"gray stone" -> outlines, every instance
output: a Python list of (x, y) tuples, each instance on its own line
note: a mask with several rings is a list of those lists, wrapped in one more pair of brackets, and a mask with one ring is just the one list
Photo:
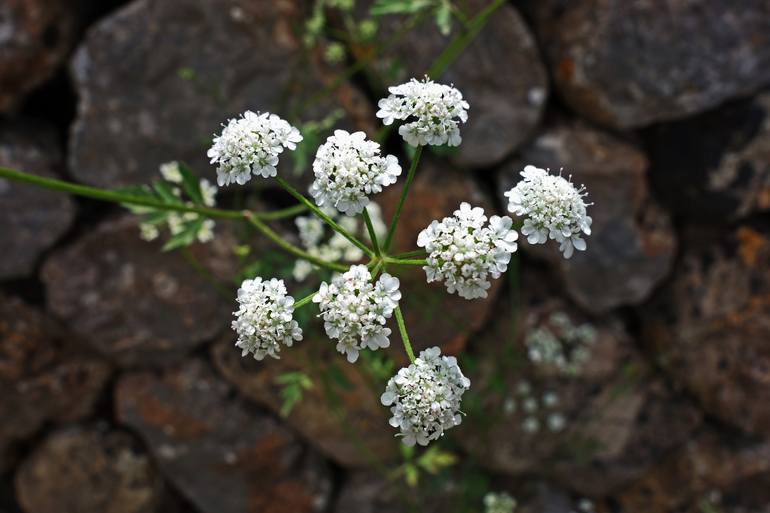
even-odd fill
[(770, 210), (770, 94), (765, 93), (754, 98), (734, 102), (709, 112), (683, 120), (651, 127), (645, 134), (651, 162), (650, 175), (656, 194), (669, 210), (693, 223), (727, 223), (754, 213)]
[(146, 452), (137, 447), (136, 441), (126, 433), (96, 428), (74, 427), (57, 431), (46, 438), (23, 463), (17, 473), (15, 481), (17, 499), (26, 513), (149, 513), (167, 511), (160, 507), (164, 488), (162, 480)]
[[(178, 252), (161, 252), (161, 241), (149, 242), (141, 240), (135, 219), (130, 217), (104, 222), (68, 247), (58, 250), (47, 259), (42, 269), (42, 279), (46, 286), (48, 307), (53, 312), (110, 359), (124, 366), (165, 364), (178, 360), (201, 343), (215, 339), (230, 322), (233, 299), (226, 298)], [(231, 279), (237, 265), (231, 252), (233, 240), (224, 229), (225, 223), (219, 223), (215, 231), (217, 237), (210, 243), (190, 246), (191, 254), (217, 277)]]
[[(580, 493), (592, 496), (607, 494), (640, 477), (666, 453), (684, 442), (701, 420), (697, 409), (686, 400), (673, 393), (660, 378), (654, 375), (617, 318), (590, 319), (559, 297), (544, 274), (529, 271), (522, 278), (522, 297), (515, 311), (507, 301), (500, 306), (490, 327), (473, 337), (476, 353), (465, 370), (474, 385), (463, 400), (463, 410), (468, 414), (459, 429), (458, 441), (484, 468), (514, 476), (529, 474), (547, 476)], [(538, 338), (543, 341), (545, 335), (555, 338), (567, 359), (577, 365), (562, 366), (549, 359), (540, 360), (530, 355)], [(577, 359), (580, 350), (588, 358)]]
[(71, 0), (5, 0), (0, 6), (0, 112), (7, 112), (18, 107), (27, 93), (50, 77), (64, 61), (75, 42), (77, 25), (77, 11)]
[[(307, 60), (292, 28), (301, 22), (301, 6), (295, 1), (268, 1), (227, 0), (223, 2), (204, 0), (136, 0), (94, 26), (76, 53), (71, 66), (77, 92), (80, 99), (77, 118), (71, 130), (69, 166), (76, 180), (98, 186), (113, 187), (146, 183), (157, 176), (158, 165), (169, 160), (184, 160), (201, 174), (213, 179), (214, 170), (205, 155), (214, 134), (220, 132), (222, 123), (248, 109), (274, 112), (291, 121), (297, 116), (305, 120), (318, 119), (338, 108), (349, 111), (348, 120), (374, 119), (371, 107), (361, 93), (344, 83), (335, 94), (308, 108), (299, 105), (320, 90), (331, 78), (311, 56)], [(290, 175), (290, 159), (285, 152), (282, 162), (285, 175)]]
[(528, 245), (525, 237), (520, 241), (524, 249), (547, 259), (559, 270), (570, 296), (584, 308), (593, 313), (603, 313), (622, 305), (639, 304), (649, 297), (657, 284), (668, 275), (675, 255), (676, 238), (668, 216), (649, 195), (646, 179), (647, 162), (643, 153), (634, 147), (610, 135), (577, 122), (558, 125), (543, 132), (514, 159), (501, 169), (498, 180), (499, 200), (507, 206), (507, 198), (502, 195), (520, 180), (520, 171), (529, 164), (556, 172), (564, 165), (563, 175), (570, 175), (576, 185), (584, 184), (587, 190), (588, 212), (593, 219), (592, 234), (586, 238), (588, 250), (575, 253), (571, 259), (564, 259), (558, 251), (558, 245), (551, 241), (544, 245)]
[(711, 108), (731, 98), (752, 93), (770, 82), (770, 4), (765, 0), (651, 0), (643, 2), (630, 2), (618, 0), (537, 0), (529, 3), (538, 36), (550, 65), (556, 88), (568, 105), (584, 116), (600, 123), (619, 128), (631, 128), (679, 118)]
[(138, 431), (150, 448), (161, 470), (180, 492), (203, 513), (300, 513), (325, 511), (331, 492), (329, 469), (315, 453), (305, 448), (291, 432), (267, 415), (254, 409), (232, 395), (229, 386), (218, 378), (205, 363), (195, 360), (162, 374), (138, 373), (126, 375), (118, 382), (115, 394), (119, 421)]
[[(24, 277), (32, 273), (41, 254), (58, 240), (70, 226), (75, 214), (75, 208), (71, 199), (63, 193), (45, 190), (36, 186), (0, 179), (0, 216), (3, 220), (3, 228), (0, 232), (0, 245), (3, 249), (3, 256), (0, 260), (0, 279)], [(54, 132), (49, 126), (35, 123), (15, 122), (0, 123), (0, 166), (22, 171), (50, 178), (57, 178), (55, 170), (61, 163), (61, 151)]]
[(14, 298), (0, 295), (0, 387), (4, 391), (0, 396), (0, 418), (5, 419), (0, 425), (0, 472), (8, 469), (14, 462), (19, 444), (35, 436), (44, 425), (71, 422), (90, 415), (110, 375), (110, 368), (104, 361), (87, 351), (77, 339), (51, 320), (35, 309)]
[(770, 435), (770, 356), (770, 300), (770, 276), (767, 269), (770, 264), (770, 230), (767, 226), (743, 224), (719, 239), (693, 242), (683, 257), (671, 283), (659, 293), (645, 311), (643, 326), (646, 341), (658, 351), (658, 360), (672, 379), (686, 387), (700, 402), (705, 410), (726, 423), (756, 434)]

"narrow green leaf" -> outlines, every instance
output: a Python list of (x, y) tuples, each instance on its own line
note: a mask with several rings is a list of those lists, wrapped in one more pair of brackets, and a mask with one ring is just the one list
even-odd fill
[(182, 185), (183, 189), (189, 198), (197, 205), (204, 205), (202, 193), (200, 186), (200, 181), (186, 164), (179, 162), (178, 165), (182, 178)]
[(197, 234), (201, 227), (205, 219), (199, 217), (199, 218), (187, 224), (181, 232), (173, 236), (166, 242), (162, 248), (163, 251), (169, 251), (192, 244), (196, 239)]
[(173, 192), (172, 188), (166, 182), (158, 180), (158, 181), (153, 182), (153, 187), (156, 192), (161, 199), (166, 203), (171, 204), (182, 204), (182, 202)]

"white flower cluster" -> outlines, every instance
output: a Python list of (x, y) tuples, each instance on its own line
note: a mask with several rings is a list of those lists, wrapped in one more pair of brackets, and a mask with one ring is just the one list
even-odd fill
[(504, 492), (500, 493), (493, 493), (489, 492), (484, 496), (483, 501), (485, 508), (485, 513), (513, 513), (517, 507), (517, 503), (515, 499), (507, 493)]
[(433, 82), (426, 77), (422, 82), (413, 79), (409, 82), (389, 88), (390, 95), (378, 102), (377, 117), (382, 118), (385, 125), (390, 125), (395, 120), (406, 120), (414, 116), (415, 120), (400, 126), (399, 133), (407, 143), (413, 146), (442, 145), (458, 146), (461, 142), (458, 120), (465, 123), (468, 117), (469, 104), (464, 100), (460, 91), (453, 87)]
[(421, 352), (414, 362), (405, 368), (401, 368), (397, 374), (390, 379), (381, 398), (382, 405), (391, 406), (392, 417), (389, 421), (390, 425), (400, 429), (404, 444), (412, 446), (416, 443), (423, 446), (443, 436), (444, 431), (461, 423), (460, 406), (462, 395), (470, 386), (470, 382), (462, 373), (454, 356), (442, 356), (439, 347), (432, 347)]
[[(364, 252), (336, 231), (327, 230), (324, 222), (316, 216), (299, 216), (295, 220), (301, 242), (306, 251), (312, 255), (331, 262), (343, 262), (354, 263), (360, 261), (364, 256)], [(368, 232), (358, 218), (341, 215), (337, 210), (327, 207), (322, 209), (325, 213), (335, 220), (341, 227), (350, 233), (361, 234), (363, 238), (368, 239)], [(382, 211), (377, 203), (371, 202), (366, 208), (369, 213), (375, 233), (378, 239), (384, 238), (387, 228), (382, 218)], [(316, 266), (304, 259), (296, 259), (292, 273), (295, 281), (304, 281)], [(332, 235), (324, 242), (324, 238), (328, 231)]]
[(530, 244), (543, 244), (549, 239), (556, 240), (560, 245), (559, 249), (565, 258), (570, 258), (575, 248), (580, 251), (586, 250), (586, 243), (581, 234), (590, 235), (592, 219), (587, 214), (587, 205), (583, 199), (587, 194), (584, 187), (576, 187), (568, 180), (559, 175), (552, 175), (547, 171), (528, 164), (521, 173), (523, 180), (505, 194), (509, 199), (508, 210), (518, 216), (526, 216), (521, 230)]
[[(193, 212), (176, 212), (170, 211), (165, 217), (161, 218), (167, 225), (172, 236), (180, 234), (191, 225), (201, 219), (201, 215)], [(160, 165), (160, 173), (164, 180), (170, 184), (172, 194), (178, 198), (183, 196), (181, 187), (183, 180), (182, 172), (178, 162), (172, 161)], [(204, 178), (200, 178), (198, 185), (203, 204), (208, 207), (216, 206), (217, 187)], [(201, 221), (195, 233), (195, 237), (199, 242), (204, 243), (211, 241), (214, 237), (215, 222), (211, 219), (206, 218)], [(143, 222), (139, 226), (142, 240), (151, 241), (159, 237), (161, 222)], [(146, 208), (139, 207), (132, 210), (137, 213), (150, 213)], [(193, 205), (188, 200), (187, 205)]]
[(540, 399), (535, 395), (529, 382), (522, 381), (517, 385), (516, 390), (519, 400), (509, 396), (503, 403), (503, 412), (508, 415), (513, 415), (520, 409), (524, 416), (521, 427), (526, 433), (533, 434), (539, 432), (544, 421), (548, 430), (555, 434), (561, 431), (566, 427), (566, 417), (560, 412), (554, 410), (560, 402), (557, 394), (553, 392), (545, 392)]
[(238, 309), (234, 314), (236, 318), (232, 323), (232, 327), (238, 336), (236, 346), (242, 349), (242, 357), (251, 352), (256, 360), (261, 360), (268, 355), (274, 358), (279, 358), (280, 344), (291, 347), (294, 341), (302, 340), (302, 331), (293, 317), (294, 299), (288, 295), (283, 280), (273, 279), (266, 281), (259, 277), (243, 282), (237, 293)]
[(516, 240), (519, 235), (512, 228), (512, 220), (508, 217), (491, 216), (487, 225), (487, 218), (482, 208), (478, 207), (473, 208), (467, 203), (462, 203), (452, 217), (446, 217), (440, 222), (435, 220), (418, 235), (417, 244), (428, 252), (427, 265), (423, 267), (426, 273), (428, 282), (443, 280), (449, 293), (456, 293), (466, 299), (482, 298), (487, 296), (487, 290), (490, 286), (489, 277), (496, 279), (506, 270), (512, 254), (517, 248)]
[(253, 175), (268, 178), (277, 175), (278, 156), (286, 148), (294, 151), (297, 143), (303, 140), (299, 130), (275, 114), (247, 111), (239, 118), (230, 119), (220, 135), (215, 137), (212, 145), (207, 154), (213, 164), (217, 164), (217, 181), (220, 187), (234, 182), (241, 185), (247, 183)]
[(528, 333), (525, 339), (529, 358), (533, 363), (541, 365), (552, 365), (564, 373), (572, 375), (578, 374), (584, 365), (590, 358), (592, 345), (596, 342), (597, 336), (595, 328), (588, 323), (576, 327), (564, 312), (553, 312), (548, 319), (535, 329)]
[(371, 280), (371, 274), (365, 265), (355, 265), (343, 274), (335, 276), (330, 284), (322, 283), (317, 294), (313, 298), (313, 302), (318, 303), (324, 323), (326, 334), (332, 339), (337, 339), (337, 350), (346, 355), (349, 362), (353, 363), (358, 359), (359, 351), (365, 348), (373, 350), (388, 347), (391, 330), (385, 326), (386, 320), (391, 317), (401, 297), (398, 279), (386, 273), (381, 274), (375, 284)]
[(397, 159), (392, 155), (380, 156), (380, 144), (366, 139), (364, 132), (349, 133), (343, 130), (337, 130), (318, 149), (313, 165), (315, 179), (310, 188), (310, 192), (319, 206), (329, 205), (348, 215), (360, 214), (369, 202), (369, 195), (381, 192), (383, 188), (396, 182), (402, 171)]

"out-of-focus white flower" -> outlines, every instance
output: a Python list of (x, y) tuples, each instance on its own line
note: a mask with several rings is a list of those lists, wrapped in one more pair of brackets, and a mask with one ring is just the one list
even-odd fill
[(378, 102), (379, 111), (375, 114), (382, 119), (385, 125), (390, 125), (395, 120), (416, 119), (399, 127), (399, 133), (407, 143), (413, 146), (442, 145), (458, 146), (461, 142), (458, 120), (463, 123), (467, 122), (469, 105), (463, 98), (459, 90), (451, 86), (435, 83), (426, 77), (422, 82), (414, 79), (406, 83), (389, 88), (390, 95)]
[(324, 323), (326, 334), (332, 339), (338, 341), (337, 350), (346, 355), (349, 362), (353, 363), (358, 359), (359, 351), (365, 348), (373, 350), (388, 347), (391, 330), (385, 326), (387, 319), (391, 317), (401, 297), (398, 279), (386, 273), (381, 274), (377, 281), (373, 283), (368, 268), (363, 265), (355, 265), (343, 274), (335, 276), (330, 284), (322, 283), (317, 294), (313, 298), (313, 302), (318, 303)]
[(234, 312), (235, 318), (231, 326), (238, 336), (236, 346), (242, 349), (242, 357), (251, 352), (256, 360), (262, 360), (267, 355), (279, 359), (280, 345), (292, 346), (294, 342), (302, 339), (302, 331), (293, 317), (294, 298), (288, 295), (283, 280), (273, 279), (266, 281), (259, 277), (243, 282), (237, 293), (238, 310)]
[(206, 152), (212, 164), (217, 164), (217, 181), (219, 186), (224, 186), (234, 182), (242, 185), (249, 181), (252, 175), (267, 178), (277, 175), (278, 156), (286, 148), (294, 150), (298, 142), (303, 141), (299, 130), (275, 114), (247, 111), (239, 118), (230, 119), (223, 129), (221, 135), (215, 136), (212, 147)]
[(535, 364), (556, 367), (559, 371), (576, 376), (591, 357), (591, 348), (597, 340), (597, 333), (595, 328), (589, 324), (576, 326), (564, 312), (553, 312), (548, 318), (543, 320), (536, 328), (526, 334), (525, 341), (529, 358)]
[(360, 214), (369, 202), (369, 195), (381, 192), (383, 188), (396, 182), (402, 171), (397, 159), (392, 155), (380, 156), (380, 144), (366, 139), (364, 132), (349, 133), (343, 130), (337, 130), (318, 149), (313, 166), (315, 179), (310, 188), (310, 192), (319, 206), (329, 205), (348, 215)]
[(203, 202), (205, 206), (211, 207), (215, 206), (216, 202), (217, 187), (212, 184), (206, 179), (202, 178), (199, 183), (200, 183), (200, 189)]
[(156, 239), (159, 235), (159, 230), (157, 226), (152, 224), (146, 223), (140, 223), (140, 236), (143, 240), (147, 241), (151, 241)]
[(528, 164), (521, 173), (523, 180), (505, 194), (509, 199), (508, 210), (518, 216), (524, 216), (524, 222), (521, 230), (530, 244), (543, 244), (549, 239), (555, 240), (560, 244), (559, 249), (565, 258), (570, 258), (575, 249), (582, 251), (586, 249), (586, 243), (581, 234), (590, 235), (592, 219), (587, 214), (587, 205), (584, 200), (587, 193), (583, 186), (577, 187), (568, 180), (559, 175), (552, 175), (547, 171)]
[(407, 367), (400, 369), (396, 375), (390, 379), (381, 398), (382, 405), (391, 406), (392, 417), (389, 421), (390, 425), (399, 429), (405, 444), (412, 447), (415, 443), (424, 446), (444, 435), (444, 431), (461, 423), (460, 404), (463, 393), (470, 388), (470, 382), (462, 373), (455, 358), (451, 356), (442, 356), (439, 347), (432, 347), (421, 352), (414, 362)]
[[(330, 238), (326, 241), (323, 240), (326, 233), (325, 222), (314, 216), (300, 216), (295, 219), (301, 242), (307, 252), (312, 255), (328, 261), (354, 263), (360, 261), (364, 255), (360, 248), (354, 245), (348, 240), (337, 232), (331, 232)], [(368, 239), (368, 232), (358, 218), (342, 215), (336, 210), (327, 206), (321, 209), (350, 233), (361, 235)], [(377, 203), (371, 201), (366, 207), (369, 213), (376, 236), (380, 239), (384, 238), (387, 228), (382, 218), (381, 209)], [(294, 262), (293, 275), (295, 280), (302, 281), (312, 272), (315, 266), (305, 260), (299, 259)]]
[(166, 181), (177, 184), (182, 183), (183, 179), (182, 174), (179, 167), (179, 163), (176, 161), (172, 161), (160, 165), (160, 172), (162, 176)]
[(517, 507), (517, 503), (515, 499), (507, 493), (504, 492), (500, 493), (490, 493), (485, 494), (483, 500), (485, 508), (485, 513), (513, 513)]
[(491, 216), (488, 223), (483, 209), (479, 207), (473, 208), (467, 203), (462, 203), (452, 217), (447, 217), (440, 221), (434, 221), (418, 235), (417, 245), (427, 251), (427, 265), (423, 267), (426, 273), (428, 282), (443, 281), (449, 293), (456, 293), (467, 300), (487, 296), (487, 290), (491, 285), (489, 277), (496, 279), (506, 270), (512, 254), (517, 248), (516, 240), (519, 235), (512, 228), (512, 220), (508, 217)]

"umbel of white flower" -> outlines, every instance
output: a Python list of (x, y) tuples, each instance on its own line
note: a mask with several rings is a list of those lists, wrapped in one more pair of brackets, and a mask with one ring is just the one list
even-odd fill
[(412, 447), (415, 443), (424, 446), (444, 435), (444, 431), (461, 423), (460, 406), (462, 395), (470, 386), (470, 381), (462, 373), (454, 356), (442, 356), (439, 347), (432, 347), (421, 352), (412, 364), (402, 369), (390, 379), (381, 398), (382, 404), (389, 407), (393, 416), (389, 421), (390, 425), (399, 429), (405, 444)]
[(243, 282), (237, 293), (238, 309), (234, 314), (236, 318), (231, 324), (238, 336), (236, 346), (242, 349), (242, 357), (251, 352), (256, 360), (262, 360), (267, 355), (279, 359), (280, 345), (292, 346), (294, 342), (302, 339), (302, 331), (293, 317), (294, 298), (288, 295), (283, 280), (273, 279), (266, 281), (258, 277)]
[(587, 205), (584, 200), (587, 193), (583, 186), (577, 187), (569, 180), (559, 175), (552, 175), (547, 171), (528, 164), (521, 173), (523, 179), (514, 187), (504, 194), (509, 198), (508, 210), (518, 216), (525, 216), (521, 230), (530, 244), (544, 244), (549, 238), (560, 243), (559, 249), (565, 258), (570, 258), (575, 249), (582, 251), (586, 249), (586, 243), (581, 234), (590, 235), (592, 219), (587, 214)]
[(351, 134), (343, 130), (337, 130), (318, 149), (313, 166), (315, 179), (310, 188), (310, 192), (319, 206), (329, 205), (348, 215), (360, 214), (369, 202), (369, 195), (381, 192), (383, 188), (396, 182), (402, 171), (397, 159), (392, 155), (380, 156), (380, 144), (366, 139), (364, 132), (355, 132)]
[(389, 88), (389, 97), (379, 100), (377, 117), (382, 118), (385, 125), (390, 125), (395, 120), (415, 119), (399, 127), (399, 133), (407, 143), (413, 146), (442, 145), (458, 146), (461, 142), (458, 122), (467, 122), (469, 105), (463, 98), (461, 92), (454, 87), (433, 82), (426, 77), (422, 82), (413, 78), (409, 82)]
[(391, 317), (401, 297), (398, 279), (386, 273), (381, 274), (376, 282), (372, 283), (370, 271), (363, 265), (355, 265), (343, 274), (335, 276), (330, 284), (322, 283), (317, 294), (313, 298), (313, 302), (318, 303), (324, 323), (325, 332), (332, 339), (337, 341), (337, 350), (346, 355), (349, 362), (353, 363), (358, 359), (359, 351), (365, 348), (373, 350), (388, 347), (391, 330), (385, 326), (386, 320)]
[(488, 223), (483, 209), (479, 207), (472, 208), (469, 204), (464, 202), (452, 217), (446, 217), (440, 222), (435, 220), (418, 235), (417, 245), (427, 251), (427, 265), (423, 267), (426, 273), (428, 282), (443, 281), (449, 293), (456, 293), (466, 299), (482, 298), (487, 296), (487, 290), (491, 285), (489, 278), (497, 279), (507, 268), (512, 253), (516, 251), (518, 234), (512, 227), (512, 220), (508, 217), (491, 216)]
[(217, 181), (220, 187), (234, 182), (241, 185), (248, 182), (252, 175), (267, 178), (277, 175), (278, 156), (286, 148), (294, 151), (297, 143), (303, 140), (299, 130), (275, 114), (245, 111), (240, 118), (230, 119), (223, 129), (221, 135), (215, 136), (212, 147), (206, 152), (212, 163), (217, 165)]

